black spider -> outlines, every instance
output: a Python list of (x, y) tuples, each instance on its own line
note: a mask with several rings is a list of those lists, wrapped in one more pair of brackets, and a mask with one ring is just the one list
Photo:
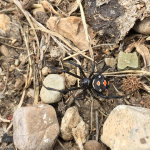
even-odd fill
[[(80, 100), (84, 100), (86, 95), (86, 91), (89, 90), (90, 93), (93, 98), (98, 99), (98, 98), (94, 96), (93, 92), (97, 94), (97, 95), (107, 99), (114, 98), (121, 98), (125, 96), (106, 96), (101, 93), (107, 90), (109, 86), (109, 82), (107, 78), (102, 75), (100, 75), (110, 67), (106, 66), (105, 66), (103, 70), (95, 75), (92, 74), (94, 74), (95, 64), (93, 66), (92, 71), (89, 76), (88, 79), (85, 75), (80, 65), (77, 64), (71, 61), (69, 63), (79, 68), (80, 69), (80, 73), (81, 73), (83, 77), (79, 76), (68, 71), (64, 69), (60, 69), (53, 67), (50, 68), (55, 69), (56, 69), (69, 74), (75, 77), (80, 79), (80, 87), (72, 88), (63, 90), (53, 89), (55, 88), (45, 87), (47, 86), (43, 85), (47, 90), (59, 91), (58, 92), (64, 93), (75, 90), (82, 89), (83, 89), (83, 97), (74, 97), (74, 99)], [(134, 91), (128, 94), (128, 95), (134, 92), (136, 91)]]

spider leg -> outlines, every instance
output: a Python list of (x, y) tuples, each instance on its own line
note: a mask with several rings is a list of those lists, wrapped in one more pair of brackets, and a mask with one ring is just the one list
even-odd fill
[(91, 78), (94, 79), (96, 77), (94, 76), (99, 76), (100, 75), (104, 72), (110, 67), (106, 65), (101, 72), (98, 73)]
[(84, 100), (86, 95), (86, 90), (83, 90), (83, 97), (74, 97), (75, 100)]
[(121, 98), (125, 96), (106, 96), (98, 92), (94, 89), (92, 88), (93, 91), (99, 96), (106, 99), (115, 98)]
[(69, 63), (79, 68), (82, 75), (86, 78), (85, 74), (84, 74), (83, 70), (80, 65), (77, 64), (72, 61), (69, 61)]
[(95, 69), (95, 63), (94, 63), (92, 68), (92, 72), (90, 73), (89, 77), (90, 79), (93, 74)]
[(81, 89), (81, 87), (72, 88), (63, 90), (54, 89), (54, 88), (47, 87), (43, 84), (44, 87), (48, 90), (56, 91), (61, 93), (65, 93), (71, 91)]
[(99, 100), (97, 97), (95, 97), (90, 88), (89, 91), (91, 95), (94, 99)]
[(83, 78), (79, 76), (64, 69), (57, 68), (55, 67), (51, 67), (52, 69), (59, 70), (66, 73), (71, 75), (77, 78), (81, 79)]
[(134, 90), (134, 91), (127, 94), (123, 96), (118, 96), (120, 95), (116, 96), (107, 96), (103, 95), (95, 90), (95, 89), (92, 88), (93, 91), (99, 96), (106, 99), (116, 98), (114, 99), (121, 98), (122, 98), (132, 94), (133, 93), (137, 91), (138, 90)]

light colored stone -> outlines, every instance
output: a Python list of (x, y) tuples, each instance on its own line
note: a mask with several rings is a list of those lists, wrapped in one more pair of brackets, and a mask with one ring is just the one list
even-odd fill
[(5, 56), (8, 57), (9, 56), (9, 52), (6, 46), (5, 45), (1, 45), (0, 48), (0, 53)]
[(15, 70), (15, 66), (13, 65), (11, 65), (9, 69), (10, 73), (11, 72)]
[(35, 89), (29, 88), (28, 88), (27, 92), (27, 96), (30, 97), (34, 98), (35, 93), (34, 90)]
[(41, 104), (42, 105), (38, 105), (29, 107), (22, 107), (18, 109), (14, 112), (13, 119), (13, 138), (15, 146), (20, 150), (48, 150), (52, 149), (57, 139), (59, 132), (59, 126), (55, 110), (52, 106), (44, 104), (45, 105)]
[(43, 69), (42, 67), (42, 73), (44, 76), (48, 75), (49, 69), (48, 67), (44, 67)]
[(15, 59), (15, 63), (14, 63), (17, 68), (19, 65), (19, 59)]
[[(43, 83), (46, 87), (54, 88), (55, 89), (64, 90), (65, 88), (65, 80), (63, 76), (56, 74), (52, 74), (48, 75), (44, 80)], [(42, 101), (44, 101), (46, 103), (55, 103), (60, 101), (62, 97), (62, 93), (56, 91), (48, 90), (43, 86), (40, 92), (40, 94)]]
[(95, 140), (90, 140), (86, 142), (84, 146), (84, 150), (106, 150), (106, 147), (100, 143)]
[(64, 56), (65, 52), (64, 54), (63, 52), (60, 48), (56, 47), (52, 47), (50, 50), (50, 54), (51, 58), (55, 59), (59, 59), (57, 58)]
[[(44, 12), (45, 13), (44, 7), (41, 5), (41, 6), (34, 9), (33, 10), (33, 15), (35, 16), (37, 12)], [(39, 5), (40, 5), (40, 4), (39, 3)]]
[(105, 58), (105, 61), (106, 65), (111, 66), (109, 67), (114, 67), (115, 66), (117, 62), (116, 63), (116, 59), (112, 58)]
[(9, 17), (8, 16), (4, 14), (0, 14), (0, 35), (5, 35), (6, 33), (9, 29), (8, 24), (9, 26), (10, 21), (11, 22)]
[(19, 56), (19, 61), (21, 62), (25, 62), (27, 58), (27, 54), (23, 53), (22, 52)]
[(65, 140), (67, 141), (72, 139), (73, 137), (72, 132), (72, 128), (75, 128), (80, 121), (82, 120), (79, 114), (77, 107), (73, 106), (75, 107), (72, 107), (68, 108), (66, 112), (65, 113), (64, 117), (62, 119), (61, 126), (61, 130), (60, 128), (61, 132), (61, 137)]
[(136, 32), (143, 34), (148, 35), (150, 34), (150, 18), (145, 18), (145, 19), (141, 21), (139, 20), (138, 20), (133, 28)]
[(150, 148), (150, 109), (148, 109), (140, 107), (135, 107), (123, 105), (119, 105), (121, 106), (118, 106), (112, 111), (107, 119), (104, 124), (103, 129), (103, 133), (101, 137), (102, 142), (104, 143), (112, 149), (110, 150), (149, 150)]

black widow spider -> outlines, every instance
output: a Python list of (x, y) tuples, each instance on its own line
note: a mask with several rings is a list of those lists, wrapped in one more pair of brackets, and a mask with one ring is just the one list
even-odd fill
[[(94, 96), (93, 92), (97, 94), (99, 96), (103, 98), (109, 99), (112, 98), (121, 98), (125, 96), (106, 96), (101, 93), (107, 90), (109, 86), (109, 82), (107, 78), (102, 75), (100, 75), (110, 67), (106, 66), (105, 66), (103, 70), (95, 75), (92, 74), (94, 74), (95, 64), (93, 66), (92, 71), (87, 79), (87, 77), (86, 77), (84, 72), (83, 71), (83, 70), (80, 65), (77, 64), (71, 61), (69, 63), (79, 68), (80, 72), (81, 73), (83, 77), (79, 76), (68, 71), (64, 69), (59, 69), (55, 67), (51, 67), (52, 69), (56, 69), (69, 74), (75, 77), (80, 79), (80, 87), (72, 88), (63, 90), (53, 89), (55, 88), (45, 87), (47, 86), (43, 85), (47, 90), (59, 91), (58, 92), (64, 93), (75, 90), (82, 89), (83, 89), (83, 97), (74, 97), (74, 99), (80, 100), (84, 100), (86, 95), (86, 91), (89, 90), (90, 93), (93, 98), (98, 99), (98, 98)], [(136, 91), (134, 91), (128, 94), (128, 95), (134, 92)]]

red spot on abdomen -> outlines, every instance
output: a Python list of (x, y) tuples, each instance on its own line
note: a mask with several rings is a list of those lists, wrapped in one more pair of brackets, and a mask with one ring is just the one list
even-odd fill
[(97, 85), (100, 86), (100, 81), (99, 82), (98, 80)]
[(107, 84), (106, 80), (104, 80), (103, 85), (106, 86)]

